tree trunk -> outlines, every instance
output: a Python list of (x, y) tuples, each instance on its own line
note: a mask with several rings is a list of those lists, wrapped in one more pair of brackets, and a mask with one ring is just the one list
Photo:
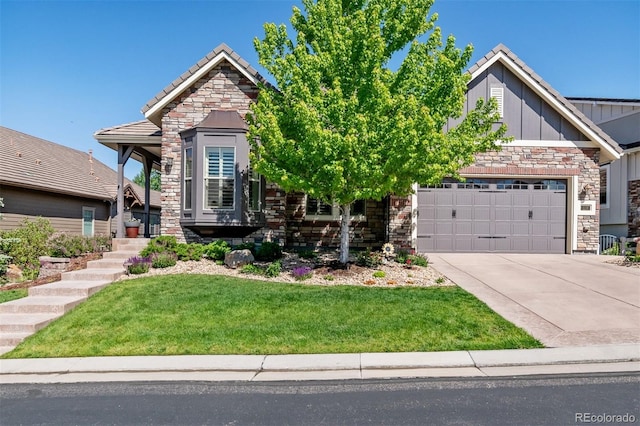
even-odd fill
[(349, 239), (350, 217), (350, 205), (349, 204), (340, 206), (341, 218), (341, 224), (340, 257), (340, 261), (343, 265), (347, 264), (349, 257)]

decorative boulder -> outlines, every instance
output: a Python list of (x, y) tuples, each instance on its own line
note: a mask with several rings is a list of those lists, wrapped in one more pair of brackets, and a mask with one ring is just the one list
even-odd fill
[(9, 282), (17, 282), (22, 281), (23, 276), (22, 271), (17, 265), (13, 264), (9, 264), (5, 275)]
[(230, 252), (225, 255), (225, 265), (233, 269), (235, 269), (254, 262), (254, 257), (250, 250), (246, 249), (242, 250), (235, 250)]

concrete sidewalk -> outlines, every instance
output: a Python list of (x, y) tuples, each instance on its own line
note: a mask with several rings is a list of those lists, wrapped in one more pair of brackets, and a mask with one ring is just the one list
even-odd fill
[(631, 372), (640, 372), (640, 346), (635, 344), (580, 347), (515, 350), (465, 351), (418, 353), (381, 353), (302, 355), (202, 355), (29, 359), (0, 359), (0, 383), (60, 383), (146, 381), (283, 381), (447, 377), (486, 377), (561, 374)]

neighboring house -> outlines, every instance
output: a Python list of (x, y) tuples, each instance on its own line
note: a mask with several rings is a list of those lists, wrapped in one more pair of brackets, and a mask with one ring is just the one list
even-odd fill
[[(417, 187), (414, 195), (406, 197), (389, 196), (380, 201), (368, 200), (354, 204), (351, 242), (354, 247), (374, 247), (388, 241), (399, 247), (414, 248), (421, 252), (449, 251), (474, 252), (572, 253), (597, 251), (599, 231), (599, 167), (620, 158), (621, 150), (614, 140), (539, 77), (507, 48), (500, 44), (471, 68), (467, 105), (473, 106), (478, 97), (497, 97), (502, 117), (514, 140), (497, 151), (478, 155), (476, 163), (462, 171), (465, 182), (446, 181), (435, 187)], [(272, 240), (286, 246), (335, 247), (339, 244), (338, 209), (300, 193), (287, 193), (253, 173), (249, 164), (245, 117), (258, 93), (258, 84), (265, 81), (251, 66), (223, 43), (211, 52), (149, 101), (142, 109), (145, 120), (100, 130), (93, 136), (100, 142), (117, 150), (121, 165), (133, 154), (147, 163), (160, 162), (162, 166), (162, 234), (170, 234), (187, 241), (227, 238), (234, 242)]]
[(611, 234), (620, 237), (635, 237), (640, 236), (640, 100), (584, 98), (568, 98), (574, 105), (615, 140), (624, 151), (622, 158), (609, 164), (603, 164), (600, 169), (600, 229), (602, 234)]
[[(56, 231), (89, 236), (114, 233), (113, 220), (116, 210), (116, 199), (118, 191), (116, 172), (94, 158), (91, 151), (83, 152), (0, 126), (0, 197), (4, 201), (0, 231), (17, 228), (26, 219), (45, 218), (49, 220)], [(145, 201), (143, 188), (127, 180), (123, 193), (128, 217), (133, 216), (142, 219)], [(151, 194), (151, 221), (159, 225), (160, 193), (154, 190)]]

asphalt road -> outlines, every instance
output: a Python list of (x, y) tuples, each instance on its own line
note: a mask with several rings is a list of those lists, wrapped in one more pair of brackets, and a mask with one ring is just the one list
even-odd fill
[(97, 425), (106, 424), (129, 425), (338, 425), (448, 425), (572, 425), (586, 423), (608, 424), (630, 422), (640, 423), (640, 373), (636, 374), (481, 379), (437, 379), (368, 381), (249, 383), (202, 383), (198, 382), (146, 383), (99, 383), (44, 385), (3, 385), (0, 389), (0, 424), (5, 425)]

